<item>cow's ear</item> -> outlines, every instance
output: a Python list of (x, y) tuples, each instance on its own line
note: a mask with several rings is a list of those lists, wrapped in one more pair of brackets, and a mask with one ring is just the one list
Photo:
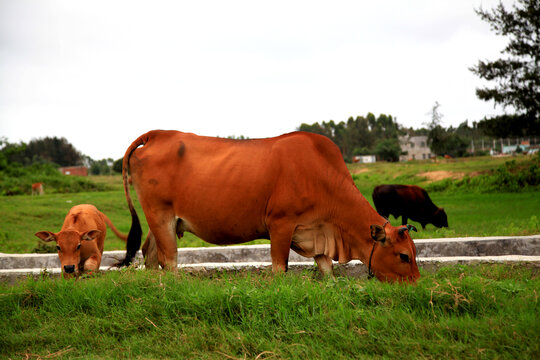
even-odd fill
[(35, 233), (35, 237), (36, 236), (42, 240), (48, 242), (53, 241), (57, 241), (56, 236), (54, 233), (47, 231), (42, 231)]
[(101, 233), (101, 231), (99, 230), (92, 230), (85, 232), (80, 239), (89, 241), (93, 240), (98, 237)]
[(384, 227), (383, 227), (379, 225), (372, 225), (370, 226), (371, 232), (371, 236), (373, 240), (380, 242), (384, 244), (386, 240), (386, 235)]

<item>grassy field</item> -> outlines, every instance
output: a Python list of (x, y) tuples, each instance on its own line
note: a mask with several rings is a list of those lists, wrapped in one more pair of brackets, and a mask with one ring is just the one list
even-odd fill
[[(121, 176), (111, 176), (91, 177), (90, 179), (112, 190), (100, 192), (89, 192), (65, 194), (47, 194), (41, 197), (21, 196), (0, 196), (0, 252), (11, 253), (31, 253), (38, 245), (38, 240), (33, 234), (40, 230), (59, 231), (65, 216), (70, 208), (76, 204), (87, 203), (93, 204), (106, 214), (122, 232), (127, 233), (131, 222), (121, 184)], [(438, 229), (429, 224), (424, 232), (417, 223), (419, 232), (414, 234), (414, 238), (432, 238), (474, 236), (523, 235), (540, 234), (540, 190), (538, 186), (522, 192), (495, 192), (485, 193), (474, 191), (430, 191), (430, 196), (437, 205), (445, 208), (449, 221), (450, 228)], [(400, 183), (417, 184), (427, 188), (438, 183), (428, 181), (429, 174), (452, 176), (462, 176), (491, 172), (509, 159), (493, 159), (484, 157), (458, 161), (397, 163), (397, 164), (380, 163), (363, 165), (352, 165), (350, 169), (358, 187), (371, 204), (371, 192), (376, 185), (383, 183)], [(177, 243), (182, 247), (212, 246), (187, 232), (185, 237)], [(124, 249), (124, 243), (108, 231), (105, 250)], [(142, 210), (138, 207), (139, 214), (143, 222), (143, 231), (147, 233), (147, 228)], [(394, 225), (400, 224), (400, 219), (390, 218)], [(266, 243), (266, 240), (258, 240), (254, 243)]]
[(174, 274), (130, 269), (78, 280), (29, 280), (16, 286), (0, 285), (0, 358), (57, 358), (100, 359), (104, 358), (255, 359), (323, 359), (386, 358), (465, 359), (471, 358), (536, 359), (540, 357), (540, 325), (538, 295), (540, 284), (537, 267), (501, 265), (478, 265), (443, 268), (436, 273), (424, 273), (416, 286), (387, 284), (354, 278), (320, 279), (311, 272), (275, 276), (265, 271), (222, 272), (211, 275)]

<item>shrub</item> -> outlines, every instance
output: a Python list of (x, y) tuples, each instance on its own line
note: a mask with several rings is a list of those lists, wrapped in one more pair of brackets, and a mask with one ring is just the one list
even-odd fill
[(429, 191), (465, 191), (485, 193), (494, 192), (516, 192), (532, 190), (536, 190), (540, 184), (540, 157), (538, 156), (532, 159), (519, 163), (514, 160), (508, 161), (503, 165), (499, 166), (494, 172), (471, 177), (467, 176), (460, 180), (445, 179), (441, 181), (432, 183), (424, 187)]

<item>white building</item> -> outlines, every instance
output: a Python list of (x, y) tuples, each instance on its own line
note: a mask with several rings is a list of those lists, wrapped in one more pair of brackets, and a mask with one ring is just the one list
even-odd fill
[(399, 137), (400, 146), (402, 152), (406, 152), (406, 155), (400, 155), (400, 161), (417, 160), (426, 160), (431, 158), (435, 154), (432, 154), (428, 146), (427, 141), (427, 136), (409, 136), (408, 135)]
[(353, 163), (375, 163), (376, 161), (376, 156), (374, 155), (362, 155), (358, 156), (354, 156), (353, 159)]

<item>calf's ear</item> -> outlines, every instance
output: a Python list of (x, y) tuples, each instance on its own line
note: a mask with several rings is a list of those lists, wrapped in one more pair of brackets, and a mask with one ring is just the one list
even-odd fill
[(53, 241), (57, 241), (56, 236), (54, 233), (47, 231), (42, 231), (35, 233), (35, 237), (36, 236), (42, 240), (48, 242)]
[(93, 240), (98, 237), (101, 233), (101, 231), (99, 230), (92, 230), (85, 232), (80, 239), (89, 241)]
[(370, 226), (371, 232), (371, 236), (373, 240), (380, 242), (384, 244), (386, 240), (386, 235), (385, 230), (382, 226), (378, 225), (372, 225)]

